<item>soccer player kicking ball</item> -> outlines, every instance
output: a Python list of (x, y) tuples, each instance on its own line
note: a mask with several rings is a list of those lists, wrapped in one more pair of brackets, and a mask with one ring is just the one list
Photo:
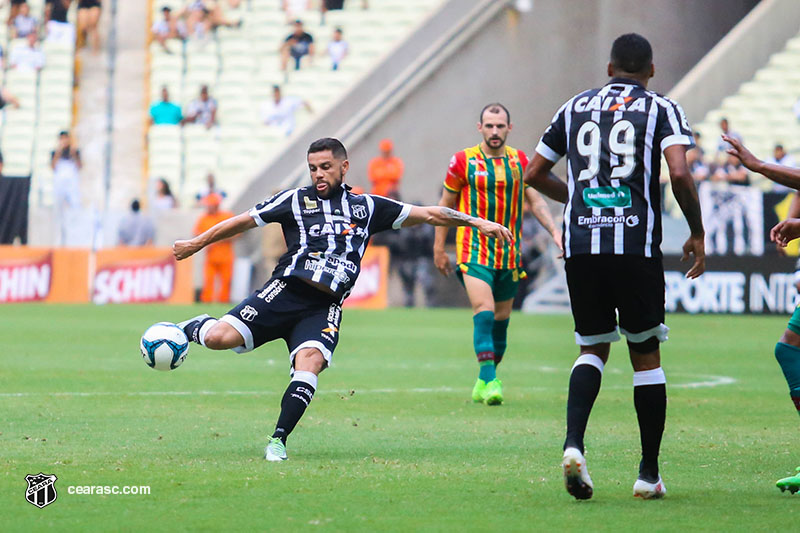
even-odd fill
[[(645, 88), (654, 71), (651, 46), (643, 36), (628, 33), (614, 40), (607, 72), (612, 79), (600, 89), (590, 89), (571, 98), (556, 113), (536, 149), (536, 153), (525, 174), (525, 182), (557, 201), (565, 203), (565, 268), (580, 355), (571, 369), (567, 408), (567, 428), (562, 465), (567, 491), (577, 499), (590, 499), (594, 491), (584, 455), (584, 434), (590, 413), (598, 393), (611, 342), (619, 340), (619, 332), (626, 336), (633, 370), (634, 402), (640, 430), (642, 453), (638, 477), (633, 486), (633, 495), (647, 499), (661, 497), (667, 492), (659, 472), (658, 459), (666, 415), (666, 378), (660, 362), (660, 343), (668, 339), (665, 318), (665, 284), (660, 245), (662, 236), (659, 179), (662, 152), (666, 158), (673, 191), (692, 233), (683, 246), (684, 260), (693, 254), (695, 260), (686, 277), (697, 278), (704, 270), (704, 232), (696, 189), (685, 158), (686, 147), (693, 145), (692, 134), (680, 105)], [(566, 154), (568, 184), (549, 173), (555, 163)]]
[[(799, 415), (800, 413), (800, 305), (790, 318), (787, 328), (775, 347), (775, 356), (782, 370), (790, 390), (790, 397)], [(739, 158), (744, 166), (750, 170), (760, 174), (777, 183), (800, 190), (800, 169), (766, 163), (757, 158), (736, 139), (723, 135), (722, 138), (732, 146), (726, 152)], [(793, 202), (788, 218), (773, 227), (770, 233), (771, 239), (782, 247), (800, 236), (800, 221), (797, 202)], [(800, 490), (800, 468), (797, 468), (797, 474), (777, 481), (776, 485), (783, 491), (788, 490), (793, 494)]]
[(269, 461), (287, 460), (286, 440), (306, 410), (317, 388), (319, 373), (327, 367), (337, 344), (342, 316), (341, 303), (351, 292), (360, 271), (360, 263), (371, 236), (379, 232), (423, 223), (447, 226), (471, 226), (489, 238), (511, 241), (512, 233), (502, 225), (441, 207), (417, 207), (378, 196), (353, 194), (343, 182), (349, 167), (345, 147), (337, 139), (323, 138), (311, 144), (306, 155), (312, 182), (309, 186), (283, 191), (239, 215), (219, 223), (193, 239), (175, 241), (173, 248), (176, 259), (182, 260), (213, 243), (272, 222), (281, 225), (288, 250), (280, 259), (269, 281), (221, 318), (200, 315), (179, 324), (191, 340), (213, 350), (231, 349), (239, 353), (248, 352), (279, 337), (287, 343), (292, 371), (292, 379), (283, 396), (280, 413), (275, 430), (266, 447), (265, 458)]
[[(507, 346), (507, 331), (514, 298), (520, 279), (526, 275), (522, 268), (520, 244), (524, 199), (528, 200), (536, 217), (552, 236), (557, 246), (561, 249), (561, 233), (554, 223), (545, 201), (534, 189), (523, 184), (522, 176), (529, 159), (522, 151), (506, 146), (506, 138), (512, 127), (508, 110), (502, 104), (494, 103), (483, 107), (477, 129), (484, 138), (479, 145), (460, 151), (451, 158), (439, 205), (500, 223), (512, 230), (515, 239), (510, 242), (485, 236), (470, 228), (459, 228), (456, 236), (458, 277), (465, 287), (473, 312), (473, 343), (479, 366), (479, 375), (472, 392), (473, 401), (493, 405), (503, 404), (502, 384), (496, 375), (496, 368), (502, 360)], [(433, 253), (435, 266), (445, 277), (453, 272), (445, 250), (447, 228), (436, 228)]]

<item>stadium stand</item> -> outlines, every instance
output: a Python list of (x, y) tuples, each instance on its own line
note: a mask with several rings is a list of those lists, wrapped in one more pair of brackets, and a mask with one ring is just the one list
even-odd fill
[[(775, 144), (782, 144), (796, 159), (800, 152), (800, 120), (792, 109), (800, 98), (800, 34), (788, 40), (783, 50), (773, 54), (765, 65), (756, 72), (752, 79), (741, 84), (737, 92), (724, 98), (720, 106), (708, 112), (702, 121), (694, 127), (702, 134), (704, 151), (713, 156), (717, 149), (720, 131), (719, 123), (722, 118), (727, 118), (734, 130), (741, 134), (746, 144), (754, 153), (763, 158), (771, 157)], [(754, 185), (768, 190), (772, 184), (759, 176), (751, 176)]]
[[(168, 53), (155, 40), (150, 46), (149, 94), (151, 103), (159, 100), (162, 86), (168, 86), (172, 101), (184, 107), (198, 94), (200, 86), (207, 85), (218, 104), (218, 127), (209, 129), (199, 124), (151, 126), (148, 131), (148, 175), (151, 180), (162, 176), (171, 182), (185, 206), (202, 186), (208, 171), (224, 176), (224, 186), (234, 197), (246, 184), (246, 180), (284, 147), (288, 138), (278, 127), (261, 124), (259, 111), (263, 103), (272, 98), (273, 85), (280, 85), (284, 95), (308, 101), (314, 114), (304, 109), (298, 110), (296, 132), (320, 115), (405, 35), (441, 4), (441, 0), (385, 0), (370, 3), (369, 10), (362, 10), (360, 2), (347, 2), (345, 10), (328, 12), (323, 26), (318, 9), (311, 10), (301, 16), (306, 31), (313, 35), (317, 49), (313, 63), (304, 58), (301, 70), (289, 70), (285, 75), (280, 69), (279, 48), (292, 28), (275, 0), (253, 0), (224, 12), (227, 20), (242, 21), (241, 27), (220, 27), (206, 39), (171, 40), (167, 41)], [(336, 27), (343, 29), (345, 40), (350, 44), (350, 52), (337, 71), (332, 70), (325, 49)], [(151, 13), (154, 21), (165, 5), (176, 11), (182, 6), (180, 0), (151, 0)]]
[[(6, 61), (2, 79), (3, 87), (19, 99), (20, 107), (6, 106), (3, 113), (0, 145), (4, 158), (4, 174), (10, 176), (32, 176), (32, 202), (42, 205), (50, 205), (52, 201), (52, 171), (50, 165), (50, 153), (55, 145), (58, 132), (72, 128), (73, 118), (73, 89), (75, 57), (74, 43), (53, 42), (45, 39), (39, 43), (45, 56), (45, 66), (39, 72), (9, 68), (9, 58), (17, 47), (26, 46), (26, 39), (12, 39), (6, 24), (0, 25), (0, 41)], [(44, 31), (41, 25), (44, 15), (44, 0), (28, 0), (32, 14), (40, 23), (40, 36), (44, 38)], [(0, 10), (0, 20), (7, 20), (10, 4), (5, 4)], [(76, 15), (74, 7), (69, 14), (69, 20), (73, 22)]]

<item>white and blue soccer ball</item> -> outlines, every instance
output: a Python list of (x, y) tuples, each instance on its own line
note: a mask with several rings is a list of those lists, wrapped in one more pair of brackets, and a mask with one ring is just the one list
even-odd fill
[(148, 366), (157, 370), (166, 371), (173, 370), (182, 364), (188, 352), (189, 342), (183, 330), (175, 324), (167, 322), (160, 322), (149, 327), (144, 333), (140, 342), (140, 348), (143, 359)]

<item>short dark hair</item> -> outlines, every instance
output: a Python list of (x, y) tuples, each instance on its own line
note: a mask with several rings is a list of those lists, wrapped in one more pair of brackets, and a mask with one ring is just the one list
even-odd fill
[(138, 199), (134, 199), (131, 204), (131, 210), (134, 212), (139, 212), (140, 208), (140, 203)]
[(59, 132), (59, 136), (69, 136), (69, 132), (67, 130), (63, 130)]
[(779, 149), (784, 150), (784, 148), (782, 144), (779, 143), (775, 145), (774, 149)]
[(343, 160), (347, 159), (347, 152), (343, 144), (338, 139), (332, 138), (321, 138), (311, 143), (308, 149), (307, 154), (315, 153), (330, 150), (335, 159)]
[(506, 114), (509, 125), (511, 122), (510, 113), (506, 107), (502, 104), (498, 102), (494, 102), (496, 103), (491, 103), (484, 106), (480, 113), (479, 118), (479, 123), (483, 124), (483, 115), (487, 110), (493, 113), (498, 113), (503, 110)]
[(161, 10), (163, 12), (171, 12), (171, 8), (168, 6), (163, 6)]
[(640, 35), (635, 33), (630, 33), (619, 36), (614, 42), (611, 49), (610, 61), (614, 69), (624, 72), (637, 74), (642, 73), (649, 69), (653, 59), (652, 48), (647, 39)]

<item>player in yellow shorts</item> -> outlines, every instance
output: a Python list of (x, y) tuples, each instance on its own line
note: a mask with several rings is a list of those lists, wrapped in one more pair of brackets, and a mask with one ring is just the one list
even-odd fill
[[(473, 401), (497, 406), (503, 402), (502, 384), (496, 375), (496, 369), (506, 350), (509, 319), (519, 280), (526, 276), (521, 267), (520, 249), (523, 203), (525, 199), (531, 204), (533, 213), (561, 249), (561, 233), (554, 223), (544, 199), (531, 187), (526, 188), (522, 179), (528, 160), (523, 151), (506, 146), (506, 138), (512, 127), (509, 111), (502, 104), (495, 103), (485, 106), (481, 112), (478, 127), (483, 139), (479, 145), (462, 150), (451, 158), (439, 206), (449, 207), (474, 216), (481, 216), (505, 225), (514, 233), (514, 243), (505, 243), (483, 236), (472, 230), (458, 230), (456, 238), (457, 274), (465, 287), (473, 312), (473, 341), (480, 372), (472, 394)], [(446, 276), (453, 272), (450, 260), (445, 252), (446, 230), (436, 229), (434, 247), (434, 261), (437, 268)]]

